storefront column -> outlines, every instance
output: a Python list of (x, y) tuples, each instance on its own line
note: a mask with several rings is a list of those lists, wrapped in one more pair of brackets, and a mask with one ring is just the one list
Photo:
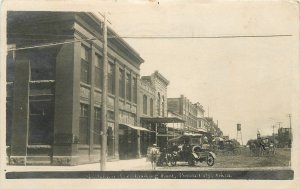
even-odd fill
[(95, 79), (95, 63), (96, 59), (95, 48), (96, 48), (94, 44), (92, 42), (91, 46), (91, 50), (89, 56), (91, 57), (90, 66), (90, 95), (89, 118), (89, 129), (90, 127), (89, 134), (89, 158), (91, 162), (93, 159), (91, 156), (93, 155), (94, 131), (94, 119), (95, 121), (94, 114), (94, 106), (95, 102), (94, 97)]
[(11, 152), (10, 163), (16, 165), (26, 165), (27, 147), (28, 143), (29, 121), (29, 92), (30, 70), (30, 64), (29, 60), (17, 60), (15, 64), (15, 76), (13, 96), (13, 116), (12, 131)]
[(80, 103), (80, 78), (81, 60), (80, 56), (81, 48), (81, 42), (70, 44), (66, 44), (62, 46), (56, 58), (56, 71), (55, 94), (55, 104), (54, 127), (54, 135), (53, 154), (52, 165), (73, 165), (78, 164), (79, 158), (78, 154), (79, 132)]
[[(136, 122), (138, 127), (142, 127), (141, 123), (140, 122), (140, 116), (139, 105), (141, 105), (141, 104), (139, 96), (139, 92), (138, 92), (140, 88), (139, 83), (140, 83), (139, 80), (139, 75), (136, 75), (136, 91), (132, 91), (135, 93), (136, 93)], [(138, 130), (137, 133), (137, 158), (141, 158), (141, 131)]]
[(141, 158), (141, 131), (139, 130), (137, 130), (137, 158)]
[(113, 138), (114, 148), (114, 159), (119, 159), (119, 66), (118, 62), (115, 62), (115, 97), (114, 109), (115, 115), (114, 113), (115, 117), (114, 134)]

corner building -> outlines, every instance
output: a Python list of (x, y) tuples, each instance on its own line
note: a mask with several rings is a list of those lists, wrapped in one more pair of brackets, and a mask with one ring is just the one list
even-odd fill
[[(41, 164), (64, 165), (72, 165), (95, 162), (99, 162), (101, 146), (100, 142), (102, 136), (107, 137), (107, 159), (132, 158), (139, 156), (139, 115), (138, 106), (139, 102), (138, 93), (138, 86), (140, 66), (144, 61), (137, 52), (133, 49), (110, 28), (108, 28), (108, 36), (115, 36), (108, 39), (108, 71), (103, 69), (103, 59), (102, 22), (93, 13), (77, 12), (9, 12), (7, 22), (8, 46), (14, 48), (18, 48), (59, 42), (59, 45), (51, 45), (38, 48), (31, 48), (8, 51), (7, 58), (7, 93), (6, 102), (7, 140), (9, 163), (19, 165)], [(104, 71), (108, 72), (107, 119), (107, 131), (101, 131), (102, 85)], [(101, 136), (101, 132), (107, 134)]]

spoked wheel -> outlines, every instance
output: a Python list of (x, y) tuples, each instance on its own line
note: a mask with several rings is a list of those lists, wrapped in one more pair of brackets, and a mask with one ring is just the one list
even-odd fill
[(240, 155), (241, 153), (241, 149), (239, 148), (235, 148), (237, 149), (233, 149), (235, 150), (233, 151), (235, 155)]
[(214, 157), (212, 155), (208, 155), (207, 160), (207, 165), (209, 166), (213, 166), (215, 161)]
[(171, 160), (171, 164), (172, 166), (176, 166), (176, 164), (177, 162), (175, 157), (172, 157)]
[(172, 166), (172, 162), (171, 159), (167, 159), (166, 162), (167, 166), (171, 167)]
[(171, 161), (171, 165), (174, 166), (176, 166), (177, 163), (175, 159), (174, 161)]
[(193, 157), (195, 156), (190, 156), (188, 160), (188, 164), (191, 166), (195, 166), (196, 162), (195, 158)]

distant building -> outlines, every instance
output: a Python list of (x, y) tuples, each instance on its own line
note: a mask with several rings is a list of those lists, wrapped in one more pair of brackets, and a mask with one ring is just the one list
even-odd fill
[(155, 143), (158, 143), (158, 146), (162, 146), (164, 142), (166, 144), (165, 138), (157, 137), (157, 134), (166, 134), (167, 131), (166, 124), (154, 119), (157, 118), (162, 118), (167, 117), (167, 89), (169, 82), (164, 76), (157, 71), (148, 76), (142, 76), (140, 80), (139, 96), (141, 104), (140, 108), (141, 122), (142, 127), (154, 132), (144, 132), (141, 136), (141, 155), (145, 155), (147, 151), (147, 147)]
[[(142, 115), (156, 117), (166, 117), (167, 115), (167, 86), (169, 85), (169, 81), (161, 74), (157, 71), (154, 72), (154, 73), (149, 76), (142, 76), (141, 79), (141, 93), (143, 93), (143, 108)], [(149, 99), (147, 99), (147, 95), (149, 95)], [(148, 105), (149, 102), (149, 107)]]
[(219, 128), (217, 123), (215, 123), (212, 117), (205, 117), (206, 123), (205, 128), (206, 126), (206, 130), (212, 135), (210, 136), (217, 137), (222, 137), (223, 135), (223, 133), (220, 128)]
[(277, 138), (278, 142), (278, 146), (281, 147), (291, 147), (292, 143), (292, 132), (291, 128), (279, 128), (278, 130), (278, 134), (276, 138)]
[(204, 118), (204, 111), (203, 106), (198, 103), (193, 103), (183, 95), (182, 95), (178, 98), (168, 98), (168, 108), (169, 114), (177, 115), (178, 116), (182, 118), (185, 122), (183, 126), (184, 132), (196, 133), (199, 132), (207, 132), (205, 125), (206, 120)]

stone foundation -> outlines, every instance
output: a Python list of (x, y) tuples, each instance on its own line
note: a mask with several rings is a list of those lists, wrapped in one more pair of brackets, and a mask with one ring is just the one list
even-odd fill
[(77, 156), (53, 156), (52, 161), (52, 165), (63, 166), (79, 165), (78, 164), (79, 157)]
[(26, 157), (24, 156), (11, 156), (9, 160), (9, 164), (12, 165), (25, 165)]

